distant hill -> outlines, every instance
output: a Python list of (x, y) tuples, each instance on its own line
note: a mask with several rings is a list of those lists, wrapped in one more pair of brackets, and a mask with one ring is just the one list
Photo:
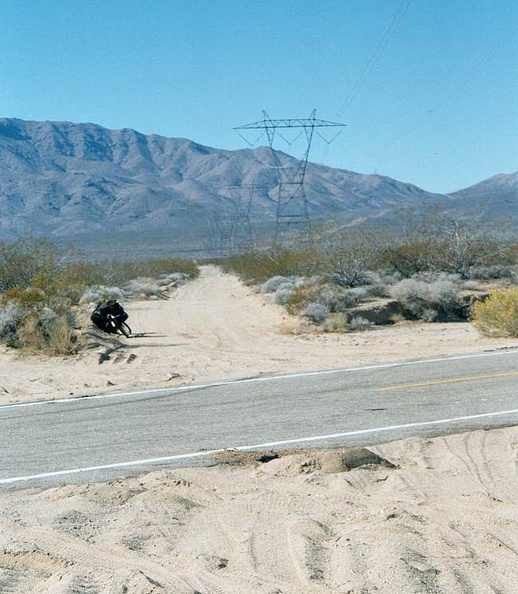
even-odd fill
[[(139, 236), (176, 238), (193, 245), (206, 239), (215, 222), (246, 212), (250, 201), (250, 220), (258, 226), (273, 226), (276, 214), (277, 178), (269, 149), (264, 147), (231, 151), (206, 147), (186, 139), (142, 134), (132, 129), (110, 130), (94, 124), (76, 124), (68, 122), (34, 122), (17, 119), (0, 119), (0, 239), (10, 239), (25, 233), (38, 233), (49, 237), (96, 241), (99, 237)], [(480, 186), (485, 195), (511, 205), (516, 196), (516, 174), (496, 177), (450, 196), (429, 193), (415, 186), (380, 175), (366, 175), (309, 163), (306, 174), (305, 187), (311, 219), (332, 217), (352, 221), (366, 220), (389, 224), (405, 209), (412, 208), (417, 211), (433, 207), (437, 202), (467, 204), (472, 200), (470, 192)], [(283, 168), (296, 168), (298, 160), (279, 152)], [(505, 198), (500, 197), (500, 186), (505, 187)]]
[(518, 171), (510, 174), (499, 174), (478, 183), (474, 185), (449, 195), (462, 210), (467, 210), (471, 207), (483, 212), (486, 217), (494, 220), (504, 217), (509, 217), (515, 220), (518, 218)]

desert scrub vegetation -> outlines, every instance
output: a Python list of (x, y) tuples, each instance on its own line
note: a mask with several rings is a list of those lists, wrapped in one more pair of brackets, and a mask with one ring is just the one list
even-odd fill
[(472, 314), (471, 323), (484, 335), (498, 337), (518, 337), (518, 286), (508, 287), (509, 288), (495, 289), (491, 290), (487, 299), (475, 303), (472, 310)]
[(303, 246), (298, 246), (294, 248), (282, 247), (273, 245), (263, 250), (251, 248), (241, 253), (212, 261), (225, 271), (236, 273), (243, 281), (254, 284), (262, 284), (275, 277), (291, 277), (306, 276), (310, 274), (315, 257), (313, 250)]
[(92, 263), (84, 260), (71, 246), (59, 247), (44, 239), (27, 236), (10, 243), (0, 242), (0, 341), (9, 346), (31, 352), (41, 352), (54, 355), (69, 355), (77, 352), (84, 321), (89, 319), (86, 309), (88, 305), (106, 298), (122, 299), (163, 297), (168, 288), (200, 274), (195, 262), (179, 259), (164, 259), (144, 261), (109, 261)]
[(296, 242), (290, 247), (271, 246), (264, 250), (251, 249), (218, 262), (225, 270), (237, 273), (243, 281), (256, 285), (261, 293), (266, 293), (271, 300), (286, 307), (289, 313), (307, 319), (324, 331), (351, 331), (369, 328), (373, 320), (377, 324), (394, 323), (405, 320), (440, 321), (467, 320), (473, 301), (487, 294), (490, 285), (512, 285), (518, 283), (518, 247), (516, 243), (489, 234), (475, 221), (461, 220), (437, 210), (429, 215), (420, 217), (408, 216), (399, 232), (389, 233), (380, 229), (322, 224), (315, 226), (310, 240)]
[(462, 318), (462, 307), (458, 296), (460, 288), (459, 276), (440, 273), (429, 275), (417, 275), (411, 278), (404, 279), (393, 285), (390, 289), (390, 294), (403, 308), (411, 317), (429, 322), (441, 319), (445, 320), (458, 319)]

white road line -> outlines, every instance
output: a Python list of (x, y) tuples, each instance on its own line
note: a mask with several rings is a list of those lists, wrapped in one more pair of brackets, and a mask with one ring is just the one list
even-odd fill
[(289, 379), (358, 372), (406, 366), (413, 366), (433, 363), (489, 357), (497, 356), (518, 355), (518, 349), (506, 351), (465, 355), (437, 358), (369, 365), (350, 368), (297, 373), (274, 376), (266, 376), (232, 380), (203, 384), (180, 386), (169, 388), (161, 388), (128, 392), (104, 394), (89, 396), (56, 399), (0, 405), (0, 410), (5, 409), (66, 403), (78, 403), (84, 401), (122, 397), (132, 397), (159, 393), (164, 394), (172, 394), (176, 392), (189, 391), (238, 384), (277, 381)]
[(198, 452), (194, 452), (169, 456), (116, 463), (89, 467), (63, 470), (26, 476), (22, 476), (0, 479), (0, 485), (12, 484), (27, 481), (113, 469), (118, 469), (141, 466), (207, 457), (227, 451), (246, 451), (322, 441), (394, 431), (398, 430), (437, 426), (487, 418), (510, 415), (518, 415), (518, 408), (513, 410), (499, 411), (438, 420), (387, 426), (346, 432), (261, 443), (257, 444), (223, 448)]

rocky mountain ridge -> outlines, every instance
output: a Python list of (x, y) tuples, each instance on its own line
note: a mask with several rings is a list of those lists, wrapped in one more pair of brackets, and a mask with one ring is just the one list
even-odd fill
[[(9, 239), (24, 233), (38, 233), (52, 237), (94, 236), (99, 233), (135, 232), (164, 233), (170, 231), (177, 236), (204, 235), (210, 222), (246, 212), (253, 223), (272, 226), (276, 215), (278, 178), (268, 147), (232, 151), (207, 147), (186, 139), (142, 134), (132, 129), (110, 130), (95, 124), (76, 124), (68, 122), (33, 122), (10, 118), (0, 119), (0, 239)], [(446, 208), (455, 204), (462, 209), (478, 196), (488, 204), (488, 217), (500, 211), (516, 212), (518, 193), (518, 174), (500, 175), (447, 197), (427, 192), (415, 186), (380, 175), (369, 175), (308, 163), (305, 180), (305, 189), (311, 218), (333, 218), (351, 221), (371, 220), (389, 224), (405, 209), (411, 208), (418, 212), (432, 208), (439, 200)], [(277, 153), (284, 169), (296, 168), (299, 161), (288, 155)]]

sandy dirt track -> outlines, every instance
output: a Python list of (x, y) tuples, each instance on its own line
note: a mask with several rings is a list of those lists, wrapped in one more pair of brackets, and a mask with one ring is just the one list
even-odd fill
[[(132, 478), (97, 484), (70, 485), (50, 488), (0, 491), (0, 594), (410, 594), (516, 594), (518, 590), (518, 427), (428, 439), (410, 439), (369, 448), (380, 457), (359, 468), (351, 462), (351, 454), (340, 450), (287, 453), (269, 461), (256, 462), (253, 455), (226, 454), (215, 467), (167, 469)], [(425, 324), (397, 326), (355, 335), (293, 335), (294, 321), (279, 308), (213, 267), (204, 267), (200, 278), (179, 288), (169, 300), (128, 303), (133, 330), (146, 336), (123, 341), (107, 356), (105, 343), (74, 360), (20, 359), (7, 350), (0, 353), (0, 396), (3, 403), (64, 396), (183, 384), (277, 373), (348, 367), (373, 362), (475, 352), (517, 346), (515, 341), (482, 339), (468, 324)]]

